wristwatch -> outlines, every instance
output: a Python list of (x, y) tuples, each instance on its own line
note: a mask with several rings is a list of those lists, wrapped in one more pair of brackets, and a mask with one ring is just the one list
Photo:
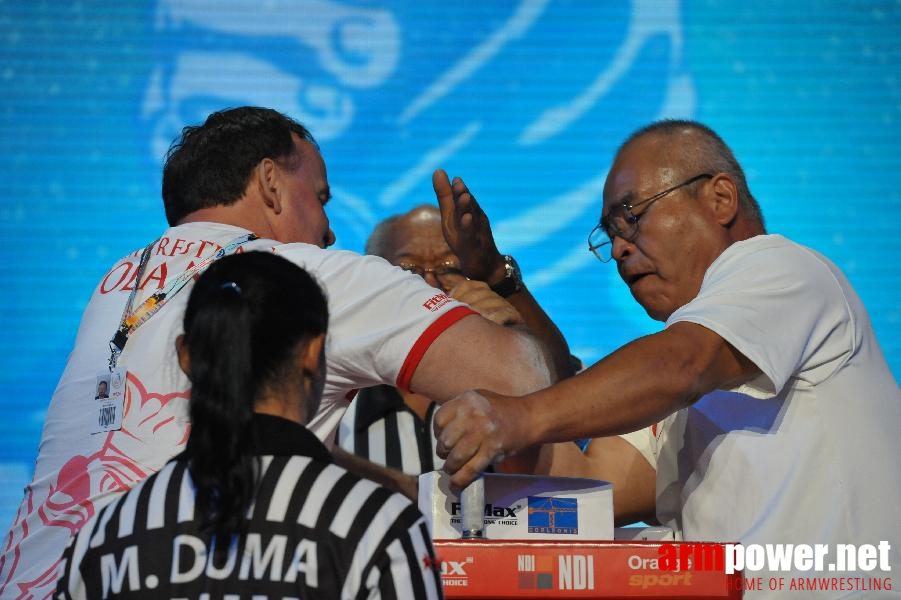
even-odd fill
[(489, 286), (492, 290), (501, 297), (506, 298), (524, 289), (524, 284), (519, 266), (513, 257), (509, 255), (503, 255), (505, 271), (505, 277), (498, 282)]

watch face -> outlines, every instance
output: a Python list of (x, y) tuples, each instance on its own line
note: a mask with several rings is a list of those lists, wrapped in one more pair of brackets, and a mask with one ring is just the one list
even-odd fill
[(521, 271), (517, 262), (511, 255), (504, 255), (506, 273), (507, 277), (513, 279), (517, 284), (517, 286), (521, 285), (522, 281)]
[(524, 287), (519, 267), (515, 260), (512, 256), (504, 255), (503, 257), (505, 269), (505, 277), (499, 282), (491, 286), (491, 289), (500, 296), (506, 298), (515, 293), (520, 291)]

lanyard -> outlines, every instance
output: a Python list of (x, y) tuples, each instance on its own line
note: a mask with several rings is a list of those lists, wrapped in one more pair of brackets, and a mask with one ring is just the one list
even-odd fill
[(159, 239), (150, 244), (143, 250), (134, 285), (124, 310), (118, 329), (110, 341), (111, 355), (109, 361), (110, 371), (114, 370), (119, 356), (123, 351), (130, 336), (162, 308), (164, 304), (184, 288), (187, 283), (193, 279), (196, 274), (214, 261), (234, 251), (243, 244), (256, 238), (255, 234), (250, 233), (235, 238), (215, 253), (192, 268), (181, 273), (164, 289), (155, 292), (136, 308), (132, 312), (132, 307), (145, 269), (149, 261), (151, 250), (157, 243)]

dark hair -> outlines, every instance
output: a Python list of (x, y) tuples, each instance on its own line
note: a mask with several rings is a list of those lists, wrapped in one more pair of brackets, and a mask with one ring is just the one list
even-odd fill
[(232, 204), (243, 195), (253, 169), (265, 158), (279, 159), (291, 158), (298, 159), (292, 133), (316, 146), (316, 142), (304, 126), (283, 114), (271, 109), (256, 107), (239, 107), (212, 113), (202, 125), (185, 127), (168, 151), (163, 172), (162, 193), (167, 221), (172, 226), (189, 214), (202, 208)]
[[(744, 172), (730, 148), (717, 133), (707, 126), (696, 121), (677, 119), (667, 119), (652, 123), (632, 133), (620, 147), (617, 156), (627, 147), (637, 140), (649, 136), (658, 136), (665, 140), (673, 140), (667, 148), (667, 154), (677, 160), (693, 173), (728, 173), (736, 183), (740, 206), (744, 214), (763, 229), (765, 227), (762, 212), (758, 203), (749, 190)], [(683, 134), (688, 132), (695, 133), (689, 140)]]
[[(225, 257), (213, 263), (198, 279), (189, 299), (184, 317), (184, 345), (190, 359), (188, 376), (191, 382), (190, 413), (192, 425), (186, 449), (190, 472), (195, 484), (197, 512), (202, 516), (202, 529), (211, 530), (220, 540), (242, 530), (243, 516), (255, 493), (257, 473), (251, 426), (255, 403), (260, 393), (273, 386), (290, 371), (297, 348), (327, 330), (328, 314), (326, 300), (320, 287), (307, 272), (287, 260), (269, 252), (246, 252)], [(322, 389), (314, 389), (317, 403)]]

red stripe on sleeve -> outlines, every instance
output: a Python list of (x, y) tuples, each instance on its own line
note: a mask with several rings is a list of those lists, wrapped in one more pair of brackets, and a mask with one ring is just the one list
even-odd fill
[(409, 391), (409, 385), (414, 373), (425, 353), (438, 336), (454, 323), (467, 316), (477, 313), (467, 306), (458, 306), (446, 312), (437, 319), (425, 330), (414, 344), (407, 356), (399, 372), (396, 382), (396, 387)]

